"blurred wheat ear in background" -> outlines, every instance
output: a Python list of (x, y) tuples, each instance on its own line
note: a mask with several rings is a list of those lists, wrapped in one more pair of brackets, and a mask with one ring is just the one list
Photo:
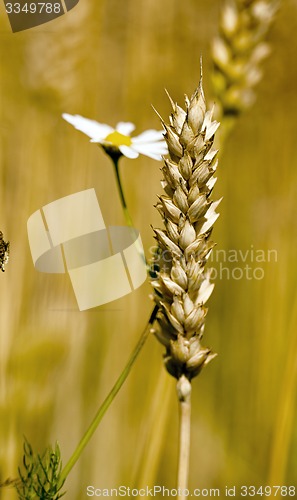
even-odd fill
[(267, 34), (279, 5), (279, 0), (228, 0), (223, 3), (221, 10), (219, 26), (219, 35), (212, 41), (212, 55), (214, 66), (212, 77), (212, 86), (218, 109), (218, 117), (223, 120), (223, 128), (222, 135), (226, 134), (237, 116), (252, 105), (256, 98), (255, 87), (264, 75), (260, 65), (270, 52), (270, 47), (267, 41)]

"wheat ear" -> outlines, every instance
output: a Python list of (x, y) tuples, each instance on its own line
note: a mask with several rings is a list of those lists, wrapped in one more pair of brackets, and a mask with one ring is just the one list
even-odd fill
[(255, 100), (254, 86), (262, 79), (261, 63), (270, 52), (270, 47), (266, 40), (268, 31), (279, 4), (278, 0), (227, 0), (222, 8), (219, 26), (219, 34), (212, 43), (212, 55), (214, 66), (212, 77), (212, 84), (216, 102), (220, 108), (219, 116), (232, 117), (237, 115), (250, 106)]
[(218, 216), (216, 209), (220, 201), (211, 201), (211, 193), (216, 180), (214, 176), (217, 165), (217, 151), (213, 149), (214, 136), (219, 124), (212, 120), (213, 110), (207, 111), (202, 85), (202, 74), (199, 85), (191, 98), (185, 97), (186, 111), (174, 103), (169, 96), (173, 109), (168, 126), (161, 118), (169, 151), (169, 159), (164, 159), (162, 187), (165, 193), (161, 195), (156, 206), (162, 217), (164, 225), (164, 229), (154, 229), (157, 246), (151, 272), (154, 292), (153, 298), (158, 307), (157, 321), (159, 326), (154, 331), (157, 338), (166, 348), (164, 360), (167, 371), (177, 379), (177, 389), (180, 406), (180, 458), (178, 486), (184, 490), (187, 484), (189, 456), (190, 428), (191, 380), (216, 356), (211, 350), (201, 344), (207, 310), (205, 304), (212, 292), (214, 286), (210, 281), (210, 272), (204, 269), (214, 244), (209, 240), (213, 225)]

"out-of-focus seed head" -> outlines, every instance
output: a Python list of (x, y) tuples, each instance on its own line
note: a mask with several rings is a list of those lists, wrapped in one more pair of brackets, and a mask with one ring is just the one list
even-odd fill
[(221, 118), (233, 117), (252, 105), (255, 99), (254, 87), (262, 77), (262, 72), (258, 65), (269, 55), (270, 49), (266, 41), (267, 33), (279, 5), (279, 0), (226, 0), (222, 8), (218, 35), (212, 43), (212, 55), (214, 66), (212, 77), (212, 85), (218, 108), (217, 115)]

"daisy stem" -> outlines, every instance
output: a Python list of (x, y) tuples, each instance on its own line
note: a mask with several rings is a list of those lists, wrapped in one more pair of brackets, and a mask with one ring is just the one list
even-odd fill
[(111, 156), (114, 165), (117, 184), (119, 192), (121, 203), (123, 210), (125, 219), (128, 226), (133, 227), (133, 222), (128, 209), (124, 194), (121, 180), (119, 170), (119, 161), (120, 157), (118, 155), (117, 157)]
[[(131, 229), (131, 234), (133, 238), (138, 238), (138, 234), (134, 227), (133, 222), (128, 209), (124, 194), (121, 180), (119, 170), (119, 162), (120, 156), (110, 156), (112, 160), (115, 170), (116, 179), (120, 197), (121, 203), (123, 210), (125, 219), (127, 224)], [(143, 260), (149, 270), (149, 268), (141, 244), (136, 240), (136, 247)]]
[(150, 331), (150, 326), (154, 323), (158, 309), (157, 305), (152, 312), (148, 322), (126, 365), (122, 372), (109, 393), (99, 408), (93, 420), (77, 446), (74, 452), (63, 469), (60, 476), (59, 485), (62, 486), (68, 475), (80, 457), (84, 449), (89, 442), (110, 405), (121, 388), (128, 376), (132, 367), (147, 339)]
[(178, 471), (177, 486), (179, 493), (178, 500), (184, 500), (187, 498), (186, 491), (188, 488), (189, 468), (190, 450), (191, 413), (191, 383), (183, 374), (177, 382), (177, 391), (179, 403), (179, 412), (180, 416), (179, 427), (179, 454)]

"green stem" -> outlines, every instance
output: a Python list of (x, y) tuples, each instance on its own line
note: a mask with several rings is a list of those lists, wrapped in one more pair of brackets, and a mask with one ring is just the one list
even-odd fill
[(124, 369), (108, 395), (98, 410), (92, 422), (80, 441), (77, 447), (62, 471), (59, 482), (60, 487), (63, 484), (71, 470), (78, 460), (81, 454), (93, 435), (104, 415), (117, 394), (127, 378), (131, 369), (141, 350), (149, 334), (150, 328), (154, 321), (158, 310), (158, 306), (155, 306), (147, 324), (143, 332)]
[[(119, 171), (119, 162), (120, 156), (110, 155), (110, 157), (113, 163), (115, 171), (117, 185), (118, 187), (120, 198), (121, 203), (125, 219), (127, 224), (131, 229), (131, 234), (133, 239), (138, 237), (138, 233), (135, 229), (131, 216), (128, 209), (125, 197), (123, 190), (122, 184)], [(136, 247), (143, 260), (147, 267), (148, 272), (149, 271), (149, 267), (147, 263), (145, 255), (144, 256), (142, 245), (136, 240)]]
[(124, 215), (127, 225), (133, 228), (134, 227), (133, 222), (128, 209), (123, 190), (120, 176), (119, 171), (119, 161), (120, 157), (110, 156), (113, 162), (113, 163), (115, 170), (116, 179), (120, 197), (121, 203), (123, 209)]

